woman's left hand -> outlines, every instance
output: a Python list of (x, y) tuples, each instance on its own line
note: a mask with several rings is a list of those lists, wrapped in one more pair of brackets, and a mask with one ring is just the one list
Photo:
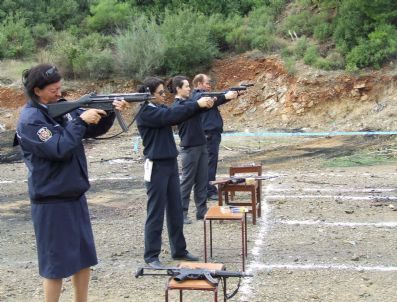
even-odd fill
[(129, 106), (129, 105), (125, 100), (121, 99), (122, 100), (116, 100), (112, 102), (114, 103), (112, 103), (115, 108), (116, 109), (120, 111), (122, 111), (128, 108)]

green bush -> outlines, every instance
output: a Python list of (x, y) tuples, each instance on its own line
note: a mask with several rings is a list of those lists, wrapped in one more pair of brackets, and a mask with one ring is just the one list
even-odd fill
[(4, 58), (5, 57), (5, 53), (6, 49), (7, 39), (5, 35), (0, 31), (0, 59)]
[(38, 24), (32, 27), (32, 37), (34, 38), (36, 46), (40, 48), (46, 47), (48, 45), (52, 43), (54, 35), (55, 30), (52, 25), (41, 23)]
[(209, 29), (209, 33), (211, 41), (215, 43), (217, 47), (220, 51), (226, 51), (232, 48), (229, 44), (227, 40), (227, 34), (233, 30), (236, 26), (243, 18), (238, 15), (234, 15), (229, 17), (225, 17), (221, 14), (214, 14), (209, 16), (207, 21), (207, 25)]
[(87, 68), (90, 74), (90, 78), (103, 79), (108, 79), (113, 75), (115, 67), (114, 60), (113, 52), (109, 49), (105, 49), (101, 51), (92, 54), (91, 60), (88, 61)]
[(0, 52), (2, 56), (0, 58), (23, 58), (21, 57), (32, 55), (35, 50), (35, 44), (30, 32), (30, 30), (25, 24), (25, 19), (21, 18), (17, 15), (10, 15), (3, 20), (0, 24), (0, 33), (1, 37), (0, 40)]
[(331, 35), (332, 34), (331, 25), (328, 23), (324, 23), (317, 25), (314, 27), (313, 36), (321, 42), (325, 42)]
[(326, 58), (330, 63), (331, 61), (332, 69), (342, 69), (344, 68), (346, 63), (344, 58), (339, 52), (335, 51), (331, 51), (327, 56)]
[(368, 35), (368, 39), (361, 39), (356, 47), (353, 48), (346, 58), (347, 62), (347, 70), (353, 71), (363, 67), (372, 66), (376, 68), (380, 68), (380, 65), (388, 59), (397, 54), (397, 32), (394, 26), (389, 24), (385, 24), (378, 27)]
[[(177, 11), (183, 8), (188, 8), (201, 13), (207, 16), (214, 14), (220, 14), (227, 16), (235, 14), (244, 15), (248, 14), (254, 7), (260, 5), (263, 0), (246, 0), (242, 1), (238, 0), (208, 0), (204, 1), (190, 0), (174, 0), (170, 1), (164, 0), (154, 0), (144, 1), (129, 0), (125, 1), (132, 4), (130, 5), (136, 7), (138, 11), (143, 11), (150, 15), (163, 16), (166, 10)], [(267, 1), (265, 2), (278, 2), (282, 0), (273, 0)]]
[(308, 47), (306, 51), (303, 60), (304, 58), (304, 63), (308, 65), (314, 65), (319, 58), (318, 50), (316, 46), (312, 45)]
[(294, 32), (299, 36), (303, 35), (310, 36), (313, 34), (315, 28), (320, 25), (325, 23), (327, 18), (327, 12), (321, 12), (317, 14), (313, 14), (310, 10), (305, 10), (300, 12), (286, 17), (282, 23), (281, 28), (282, 31), (285, 35), (289, 35), (289, 32)]
[(123, 28), (127, 26), (130, 22), (134, 13), (133, 9), (131, 7), (128, 3), (121, 3), (116, 0), (100, 0), (91, 6), (90, 10), (92, 15), (87, 17), (86, 21), (88, 28), (92, 31), (98, 31), (106, 33), (113, 33), (119, 28)]
[(289, 75), (295, 75), (297, 73), (297, 69), (295, 64), (296, 62), (294, 58), (290, 57), (286, 57), (285, 59), (284, 57), (284, 65)]
[(193, 74), (198, 70), (202, 70), (210, 66), (213, 60), (219, 53), (214, 42), (210, 39), (210, 30), (208, 26), (208, 18), (202, 14), (189, 9), (182, 9), (175, 13), (167, 10), (165, 13), (164, 21), (161, 27), (161, 32), (165, 38), (166, 42), (166, 48), (163, 66), (163, 71), (168, 74), (172, 75), (181, 73), (186, 74)]
[(54, 40), (49, 50), (50, 54), (51, 62), (55, 64), (60, 70), (64, 77), (73, 77), (74, 75), (73, 63), (77, 56), (79, 52), (78, 43), (78, 38), (67, 31), (63, 31), (61, 32), (57, 32), (55, 36), (54, 35)]
[(51, 61), (58, 67), (66, 78), (90, 78), (97, 79), (108, 78), (114, 72), (114, 56), (108, 47), (109, 45), (109, 38), (96, 33), (92, 34), (80, 39), (67, 31), (59, 32), (55, 37), (50, 51)]
[(293, 51), (295, 56), (299, 59), (303, 58), (305, 54), (309, 44), (309, 42), (306, 36), (301, 36), (297, 41), (295, 47)]
[(160, 30), (160, 26), (156, 24), (156, 22), (145, 17), (141, 17), (131, 24), (129, 29), (119, 32), (118, 36), (115, 37), (116, 55), (118, 60), (118, 64), (120, 68), (126, 76), (138, 79), (142, 79), (148, 75), (156, 72), (163, 65), (166, 48), (166, 42)]
[(338, 49), (341, 53), (345, 55), (350, 52), (351, 49), (357, 45), (359, 40), (366, 37), (367, 35), (372, 29), (374, 25), (372, 23), (365, 15), (362, 11), (357, 2), (350, 0), (348, 0), (343, 2), (339, 10), (338, 16), (336, 18), (334, 22), (335, 24), (335, 29), (333, 34), (333, 38)]
[(230, 47), (232, 49), (238, 52), (242, 52), (253, 49), (257, 49), (267, 51), (271, 51), (279, 47), (275, 39), (275, 18), (272, 8), (266, 6), (262, 6), (255, 9), (246, 17), (235, 16), (231, 19), (227, 20), (235, 26), (231, 26), (231, 31), (226, 36), (226, 40)]

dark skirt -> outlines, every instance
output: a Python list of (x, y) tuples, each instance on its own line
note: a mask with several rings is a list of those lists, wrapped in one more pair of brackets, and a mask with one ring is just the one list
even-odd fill
[(74, 202), (59, 202), (40, 204), (31, 203), (31, 210), (37, 245), (39, 269), (39, 274), (43, 277), (50, 279), (58, 279), (68, 277), (78, 272), (82, 269), (90, 267), (98, 263), (87, 203), (85, 196)]

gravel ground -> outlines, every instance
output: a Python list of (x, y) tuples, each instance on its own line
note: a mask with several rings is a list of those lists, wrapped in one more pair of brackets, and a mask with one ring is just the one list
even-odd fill
[[(263, 183), (263, 211), (257, 225), (248, 224), (248, 268), (256, 277), (245, 279), (239, 292), (231, 301), (397, 301), (397, 236), (395, 230), (397, 226), (396, 198), (397, 162), (383, 165), (334, 168), (328, 168), (323, 164), (336, 156), (372, 150), (389, 144), (388, 140), (369, 140), (365, 138), (348, 139), (310, 139), (278, 141), (263, 145), (257, 150), (239, 148), (241, 141), (235, 138), (223, 142), (219, 172), (223, 175), (231, 164), (262, 161), (266, 174), (278, 176)], [(133, 275), (136, 269), (143, 265), (143, 229), (145, 218), (146, 195), (143, 182), (143, 168), (141, 154), (133, 152), (131, 137), (126, 135), (107, 141), (89, 141), (86, 145), (92, 187), (88, 196), (99, 262), (92, 270), (90, 289), (90, 301), (164, 301), (164, 277), (134, 279)], [(26, 171), (23, 162), (1, 163), (0, 189), (0, 301), (43, 301), (42, 282), (38, 272), (34, 237), (27, 194)], [(214, 223), (214, 261), (225, 263), (228, 270), (241, 270), (239, 228), (232, 223)], [(203, 259), (203, 222), (194, 220), (194, 208), (191, 215), (194, 223), (184, 228), (189, 250)], [(184, 301), (212, 301), (212, 293), (187, 292)], [(165, 229), (161, 259), (167, 265), (178, 264), (170, 258), (167, 234)], [(66, 279), (61, 301), (70, 301), (72, 296), (71, 281)], [(228, 291), (236, 286), (237, 280), (229, 279)], [(171, 292), (171, 300), (178, 300), (177, 292)]]

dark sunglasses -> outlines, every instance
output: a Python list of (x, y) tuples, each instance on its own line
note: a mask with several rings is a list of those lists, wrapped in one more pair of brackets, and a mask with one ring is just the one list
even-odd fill
[(46, 71), (45, 70), (45, 75), (47, 78), (51, 76), (56, 73), (58, 73), (58, 69), (54, 66), (53, 66), (50, 68)]
[(157, 93), (161, 96), (165, 95), (165, 91), (163, 90), (161, 90)]

